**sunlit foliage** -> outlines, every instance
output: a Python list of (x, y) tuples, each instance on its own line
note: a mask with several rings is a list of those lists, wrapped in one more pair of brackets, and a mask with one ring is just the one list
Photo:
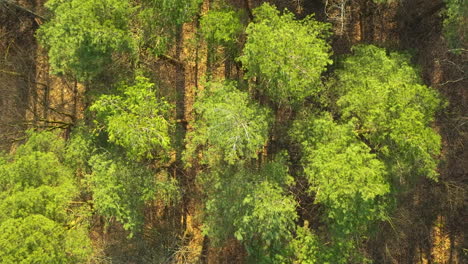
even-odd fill
[(167, 158), (171, 146), (171, 142), (169, 134), (171, 126), (168, 120), (169, 106), (165, 101), (157, 98), (153, 83), (149, 82), (147, 78), (141, 77), (137, 77), (133, 85), (122, 85), (119, 89), (121, 94), (115, 95), (103, 95), (89, 108), (97, 113), (96, 121), (100, 130), (107, 132), (109, 141), (123, 147), (127, 152), (129, 157), (138, 160), (146, 158)]
[(203, 162), (209, 164), (215, 164), (222, 161), (232, 164), (238, 161), (256, 157), (257, 154), (265, 144), (267, 140), (269, 125), (269, 111), (250, 100), (248, 93), (238, 90), (233, 83), (227, 82), (225, 83), (208, 83), (206, 89), (197, 97), (194, 107), (197, 117), (194, 126), (194, 132), (189, 135), (189, 142), (186, 153), (188, 157), (192, 156), (199, 147), (202, 148)]
[[(79, 224), (73, 220), (82, 209), (76, 206), (71, 210), (71, 203), (78, 195), (78, 189), (71, 169), (65, 165), (63, 151), (64, 141), (50, 132), (44, 132), (38, 133), (28, 132), (29, 139), (25, 144), (19, 147), (15, 154), (7, 156), (4, 163), (0, 163), (0, 262), (5, 263), (70, 263), (85, 262), (91, 255), (91, 245), (87, 233), (86, 224)], [(75, 244), (73, 240), (80, 241), (80, 245)]]
[(296, 20), (293, 14), (286, 11), (281, 15), (275, 7), (268, 4), (264, 4), (255, 10), (255, 21), (248, 26), (246, 32), (248, 36), (242, 55), (239, 59), (246, 72), (246, 77), (257, 80), (260, 84), (259, 88), (277, 103), (298, 104), (303, 102), (306, 97), (318, 94), (321, 89), (320, 77), (328, 65), (332, 63), (330, 56), (330, 47), (326, 40), (329, 25), (317, 21), (310, 17), (300, 20)]
[(135, 47), (129, 27), (129, 20), (133, 11), (128, 0), (49, 0), (45, 5), (52, 13), (52, 20), (41, 26), (38, 32), (39, 40), (48, 48), (49, 62), (54, 73), (61, 74), (69, 74), (81, 81), (92, 80), (113, 63), (112, 55), (118, 53), (134, 53)]

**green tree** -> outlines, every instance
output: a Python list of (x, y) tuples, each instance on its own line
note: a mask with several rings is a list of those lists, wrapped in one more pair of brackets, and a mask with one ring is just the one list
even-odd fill
[(49, 62), (54, 73), (61, 74), (69, 74), (75, 77), (80, 81), (87, 81), (95, 78), (113, 63), (113, 54), (132, 54), (135, 50), (135, 45), (129, 27), (129, 21), (133, 10), (128, 0), (49, 0), (45, 5), (53, 14), (51, 20), (41, 26), (37, 33), (40, 41), (48, 50)]
[(324, 258), (334, 263), (348, 263), (348, 259), (354, 254), (360, 236), (366, 234), (368, 226), (374, 221), (384, 219), (386, 210), (385, 205), (380, 198), (389, 193), (389, 186), (387, 182), (384, 163), (377, 159), (376, 155), (371, 153), (371, 149), (357, 137), (353, 122), (341, 125), (334, 122), (329, 114), (322, 117), (303, 117), (296, 120), (292, 136), (301, 143), (303, 154), (301, 162), (307, 179), (310, 185), (309, 191), (315, 194), (315, 202), (323, 205), (326, 210), (324, 217), (329, 227), (335, 252), (328, 257), (324, 254)]
[(292, 263), (297, 264), (314, 264), (325, 263), (326, 261), (321, 258), (325, 249), (321, 247), (323, 247), (318, 237), (309, 227), (309, 223), (305, 220), (304, 226), (296, 228), (296, 237), (291, 242), (291, 247), (293, 254), (293, 259)]
[(200, 31), (201, 35), (207, 44), (208, 50), (208, 68), (218, 61), (229, 62), (233, 61), (235, 57), (239, 56), (241, 50), (240, 43), (240, 38), (245, 29), (245, 15), (240, 10), (236, 10), (229, 6), (222, 5), (220, 6), (216, 6), (201, 17), (200, 22)]
[(213, 166), (222, 161), (232, 165), (238, 161), (255, 158), (257, 154), (266, 143), (268, 135), (270, 115), (268, 110), (251, 101), (248, 94), (237, 89), (233, 83), (227, 82), (225, 83), (208, 83), (206, 89), (197, 96), (194, 106), (196, 114), (196, 119), (193, 125), (194, 130), (187, 135), (188, 142), (185, 155), (187, 163), (200, 147), (202, 150), (203, 156), (202, 161)]
[(102, 95), (90, 108), (91, 111), (95, 111), (97, 115), (95, 122), (98, 130), (106, 133), (109, 141), (122, 147), (126, 150), (128, 157), (136, 160), (157, 158), (164, 159), (168, 159), (171, 146), (171, 140), (169, 135), (171, 126), (168, 120), (170, 107), (168, 103), (163, 100), (157, 98), (153, 83), (149, 82), (148, 78), (140, 77), (136, 77), (134, 85), (121, 85), (118, 89), (121, 94), (115, 95)]
[(145, 48), (150, 50), (155, 55), (161, 55), (167, 50), (174, 41), (183, 23), (190, 21), (199, 10), (202, 0), (141, 0), (140, 10), (138, 14), (138, 20), (140, 24), (139, 30), (142, 30), (141, 34), (140, 45)]
[(90, 162), (92, 169), (92, 174), (88, 176), (91, 190), (93, 194), (93, 201), (97, 211), (102, 215), (109, 219), (114, 218), (118, 221), (123, 224), (124, 229), (130, 231), (130, 237), (139, 232), (144, 222), (144, 216), (143, 212), (146, 202), (159, 198), (167, 204), (171, 201), (176, 199), (178, 191), (176, 183), (165, 175), (157, 179), (155, 173), (143, 165), (133, 162), (127, 162), (117, 157), (106, 157), (106, 155), (94, 155)]
[(170, 157), (171, 145), (170, 133), (172, 126), (169, 121), (170, 108), (168, 103), (156, 96), (156, 91), (153, 84), (146, 78), (137, 75), (133, 84), (129, 85), (123, 84), (119, 86), (116, 94), (106, 95), (101, 95), (89, 109), (96, 113), (95, 126), (95, 136), (90, 138), (85, 134), (77, 133), (70, 143), (74, 146), (78, 146), (76, 142), (85, 147), (80, 150), (70, 151), (71, 156), (89, 159), (84, 165), (88, 167), (87, 178), (95, 206), (98, 212), (109, 219), (114, 218), (123, 224), (124, 229), (129, 231), (131, 236), (140, 231), (144, 221), (143, 211), (146, 203), (157, 198), (166, 204), (178, 198), (178, 189), (176, 181), (166, 174), (164, 168)]
[(259, 89), (277, 103), (296, 104), (301, 104), (306, 97), (318, 94), (321, 90), (320, 77), (328, 65), (332, 63), (330, 56), (330, 47), (325, 39), (328, 35), (329, 25), (316, 21), (310, 16), (300, 21), (295, 19), (293, 14), (286, 11), (282, 14), (274, 7), (268, 4), (264, 4), (254, 10), (255, 21), (247, 27), (247, 41), (243, 50), (243, 55), (239, 58), (246, 72), (246, 78), (255, 79), (260, 84)]
[(289, 241), (293, 239), (293, 234), (297, 217), (295, 200), (283, 190), (293, 184), (293, 178), (288, 174), (288, 170), (283, 161), (279, 160), (269, 162), (260, 169), (250, 169), (244, 166), (228, 166), (202, 175), (202, 184), (207, 195), (206, 210), (204, 214), (203, 229), (204, 233), (208, 235), (215, 245), (221, 245), (230, 238), (235, 237), (243, 244), (249, 254), (249, 263), (282, 263), (289, 255)]
[[(28, 132), (29, 139), (25, 144), (20, 146), (15, 153), (7, 156), (0, 169), (0, 262), (5, 263), (75, 263), (86, 262), (92, 253), (85, 223), (74, 221), (86, 209), (79, 206), (71, 206), (71, 202), (78, 196), (77, 183), (74, 179), (72, 170), (65, 165), (63, 149), (65, 145), (63, 140), (49, 132), (34, 133)], [(81, 241), (77, 245), (75, 241)]]
[(342, 120), (355, 120), (355, 129), (359, 136), (372, 150), (378, 154), (378, 158), (384, 162), (389, 169), (389, 175), (394, 179), (394, 183), (407, 183), (419, 176), (425, 176), (433, 179), (437, 179), (437, 157), (440, 152), (441, 142), (440, 135), (429, 126), (434, 119), (436, 111), (441, 108), (441, 101), (436, 91), (422, 84), (419, 73), (411, 64), (408, 56), (398, 53), (392, 52), (388, 54), (385, 50), (374, 46), (355, 46), (353, 50), (353, 55), (345, 59), (343, 63), (343, 69), (336, 72), (337, 80), (332, 89), (338, 98), (336, 102), (337, 111)]
[(209, 11), (201, 17), (200, 23), (201, 33), (207, 42), (212, 44), (219, 45), (229, 48), (231, 48), (236, 44), (237, 40), (244, 30), (244, 27), (242, 23), (242, 18), (240, 12), (232, 9), (233, 8), (224, 8), (220, 9), (214, 9)]
[(353, 54), (345, 58), (340, 68), (329, 82), (323, 101), (332, 113), (325, 113), (306, 109), (294, 123), (291, 133), (292, 139), (300, 144), (302, 153), (301, 163), (310, 186), (309, 191), (315, 195), (315, 202), (320, 204), (325, 208), (323, 218), (328, 227), (330, 237), (321, 239), (331, 242), (328, 247), (322, 249), (319, 259), (333, 263), (362, 262), (366, 260), (356, 251), (362, 238), (368, 234), (369, 228), (375, 221), (386, 219), (389, 213), (391, 197), (412, 186), (417, 179), (423, 176), (437, 180), (437, 157), (440, 152), (440, 136), (429, 126), (442, 103), (435, 90), (423, 85), (418, 73), (410, 63), (408, 56), (396, 52), (387, 53), (384, 49), (362, 45), (353, 48)]

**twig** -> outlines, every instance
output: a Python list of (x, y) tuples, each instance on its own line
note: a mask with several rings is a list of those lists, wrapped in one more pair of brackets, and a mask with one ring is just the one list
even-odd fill
[(461, 77), (461, 78), (454, 80), (450, 80), (445, 82), (439, 85), (442, 86), (443, 86), (450, 83), (454, 83), (462, 81), (468, 79), (467, 77)]

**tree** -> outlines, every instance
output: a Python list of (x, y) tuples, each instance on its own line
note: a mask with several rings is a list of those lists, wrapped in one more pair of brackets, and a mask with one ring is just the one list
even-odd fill
[(140, 7), (140, 11), (138, 14), (140, 25), (139, 29), (142, 30), (140, 47), (141, 46), (148, 49), (155, 55), (162, 55), (170, 47), (177, 35), (183, 23), (190, 21), (199, 10), (202, 0), (142, 0)]
[(269, 111), (250, 100), (248, 94), (237, 89), (232, 82), (220, 83), (207, 83), (206, 90), (202, 91), (199, 96), (197, 96), (194, 108), (196, 115), (196, 119), (193, 125), (194, 130), (188, 134), (187, 138), (189, 139), (185, 156), (186, 161), (190, 163), (190, 159), (196, 152), (198, 148), (201, 148), (203, 153), (203, 162), (210, 165), (215, 165), (220, 162), (225, 162), (229, 164), (234, 164), (240, 161), (255, 158), (257, 154), (266, 143), (268, 134), (269, 124)]
[(437, 180), (437, 156), (440, 152), (440, 137), (430, 126), (436, 112), (441, 107), (441, 102), (434, 90), (423, 85), (418, 73), (410, 64), (408, 56), (396, 52), (388, 53), (383, 49), (371, 45), (367, 46), (361, 45), (353, 48), (354, 54), (347, 56), (333, 78), (329, 82), (323, 101), (331, 113), (322, 112), (305, 109), (295, 122), (291, 134), (294, 141), (300, 144), (302, 153), (301, 163), (310, 186), (309, 191), (315, 195), (315, 202), (322, 205), (325, 209), (323, 217), (329, 229), (331, 246), (323, 249), (324, 254), (320, 257), (332, 263), (364, 262), (356, 248), (374, 222), (386, 219), (390, 208), (391, 196), (411, 187), (421, 176)]
[(430, 127), (436, 113), (442, 106), (438, 93), (433, 89), (423, 85), (418, 72), (410, 63), (409, 56), (394, 52), (388, 53), (383, 49), (371, 46), (357, 46), (353, 48), (354, 55), (345, 59), (343, 63), (343, 69), (337, 72), (337, 81), (332, 89), (338, 98), (336, 102), (337, 114), (341, 116), (341, 120), (355, 120), (355, 129), (360, 137), (372, 150), (378, 154), (378, 158), (386, 163), (386, 166), (390, 169), (389, 174), (395, 182), (406, 183), (419, 176), (425, 176), (433, 179), (437, 179), (437, 157), (440, 152), (441, 137)]
[(49, 0), (45, 5), (53, 14), (51, 20), (41, 26), (37, 33), (40, 41), (48, 50), (49, 62), (54, 73), (61, 74), (69, 74), (75, 77), (80, 81), (88, 81), (94, 79), (113, 63), (113, 54), (131, 54), (135, 52), (135, 44), (129, 29), (129, 22), (133, 10), (128, 0)]
[(320, 76), (326, 70), (326, 66), (332, 63), (330, 59), (330, 47), (325, 39), (328, 35), (329, 25), (316, 21), (310, 16), (300, 21), (294, 19), (294, 15), (286, 11), (282, 14), (274, 7), (268, 4), (264, 4), (254, 10), (256, 20), (247, 27), (247, 41), (243, 50), (243, 55), (239, 58), (246, 73), (246, 78), (255, 79), (259, 84), (259, 89), (277, 103), (285, 103), (289, 105), (299, 105), (309, 96), (316, 95), (321, 91)]
[(377, 159), (376, 155), (371, 153), (371, 149), (358, 138), (354, 130), (355, 125), (351, 122), (347, 124), (336, 124), (329, 114), (322, 117), (304, 116), (296, 121), (293, 130), (293, 138), (302, 145), (303, 156), (301, 162), (307, 179), (310, 185), (309, 192), (315, 193), (315, 203), (321, 204), (325, 207), (324, 220), (328, 224), (332, 238), (334, 252), (328, 256), (322, 253), (323, 257), (334, 263), (348, 263), (349, 258), (355, 254), (359, 236), (366, 234), (368, 226), (374, 221), (384, 219), (386, 210), (382, 197), (389, 193), (389, 186), (387, 182), (384, 163)]
[(207, 196), (206, 205), (203, 221), (203, 230), (216, 245), (221, 245), (230, 238), (235, 237), (243, 244), (249, 256), (249, 263), (280, 263), (289, 257), (289, 243), (293, 238), (293, 234), (297, 217), (296, 207), (297, 205), (293, 198), (284, 191), (288, 186), (292, 185), (294, 181), (288, 173), (288, 169), (284, 164), (283, 158), (266, 163), (261, 169), (254, 169), (243, 166), (228, 166), (224, 168), (219, 168), (203, 175), (201, 180)]
[(297, 264), (316, 264), (323, 263), (326, 261), (320, 258), (320, 256), (323, 255), (324, 248), (323, 248), (318, 237), (309, 227), (308, 221), (304, 221), (304, 226), (296, 228), (296, 237), (291, 242), (291, 246), (293, 254), (293, 259), (292, 263)]
[(146, 203), (160, 197), (163, 202), (168, 203), (172, 200), (177, 199), (178, 190), (176, 183), (165, 175), (166, 177), (158, 181), (154, 172), (141, 164), (122, 160), (118, 157), (107, 157), (104, 155), (96, 155), (91, 158), (92, 173), (88, 177), (90, 184), (90, 189), (93, 195), (93, 201), (97, 211), (102, 215), (109, 219), (114, 218), (122, 224), (124, 229), (130, 232), (129, 236), (131, 237), (135, 234), (140, 232), (141, 228), (144, 223), (144, 216), (143, 212)]
[(78, 195), (78, 191), (72, 170), (65, 165), (63, 149), (64, 141), (50, 132), (33, 133), (28, 131), (29, 139), (25, 144), (19, 147), (16, 153), (7, 156), (5, 161), (0, 164), (0, 259), (2, 263), (75, 263), (87, 261), (92, 253), (90, 242), (85, 224), (75, 220), (82, 210), (86, 210), (86, 207), (74, 206), (72, 211), (71, 203)]
[(90, 108), (91, 111), (95, 111), (97, 114), (95, 123), (98, 125), (98, 130), (107, 134), (109, 142), (115, 143), (125, 149), (129, 158), (137, 160), (157, 158), (168, 159), (171, 146), (171, 142), (170, 135), (171, 125), (168, 120), (170, 107), (168, 103), (163, 100), (156, 98), (156, 92), (153, 84), (145, 77), (137, 76), (133, 85), (121, 85), (118, 89), (121, 93), (117, 95), (102, 95)]
[[(90, 183), (90, 188), (97, 211), (108, 219), (115, 217), (132, 236), (140, 231), (144, 220), (143, 210), (146, 203), (158, 197), (166, 204), (178, 198), (177, 182), (166, 174), (164, 168), (170, 157), (171, 145), (170, 133), (172, 126), (169, 121), (170, 106), (163, 99), (157, 98), (153, 83), (146, 78), (137, 75), (133, 84), (129, 85), (123, 84), (119, 86), (117, 94), (109, 95), (101, 95), (97, 101), (89, 108), (96, 113), (96, 137), (90, 139), (96, 148), (101, 147), (106, 151), (95, 150), (91, 147), (86, 147), (85, 151), (91, 151), (91, 153), (74, 152), (74, 156), (89, 157), (87, 165), (91, 168), (87, 177)], [(79, 143), (87, 140), (85, 136), (78, 134), (76, 139)], [(104, 139), (100, 143), (98, 139)]]
[(228, 48), (232, 49), (240, 35), (244, 32), (244, 27), (242, 23), (242, 18), (240, 12), (229, 8), (223, 8), (221, 9), (217, 9), (211, 10), (201, 17), (200, 22), (201, 33), (204, 37), (207, 42), (216, 45), (221, 45)]
[(231, 7), (230, 6), (220, 6), (216, 6), (201, 17), (200, 22), (200, 31), (201, 35), (207, 44), (208, 50), (208, 67), (210, 67), (219, 60), (221, 60), (228, 63), (234, 60), (239, 54), (241, 50), (240, 45), (240, 38), (245, 30), (245, 20), (244, 15), (240, 10), (236, 10)]
[(295, 200), (290, 196), (285, 194), (280, 186), (265, 181), (255, 185), (253, 191), (245, 196), (242, 202), (242, 206), (246, 208), (244, 213), (240, 219), (236, 219), (234, 223), (237, 229), (234, 236), (244, 244), (249, 255), (249, 259), (251, 263), (280, 263), (285, 261), (289, 256), (288, 247), (290, 242), (293, 238), (293, 234), (295, 227), (295, 222), (298, 218), (296, 210), (297, 205)]

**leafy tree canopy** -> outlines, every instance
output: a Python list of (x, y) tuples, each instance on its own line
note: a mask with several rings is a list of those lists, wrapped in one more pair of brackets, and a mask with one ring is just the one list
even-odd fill
[(246, 71), (246, 78), (256, 78), (260, 83), (261, 89), (273, 100), (278, 103), (299, 104), (303, 102), (306, 97), (317, 94), (321, 90), (320, 77), (328, 65), (332, 63), (330, 56), (330, 47), (326, 40), (329, 25), (316, 21), (310, 16), (301, 21), (295, 20), (294, 15), (286, 10), (282, 15), (275, 7), (268, 4), (264, 4), (254, 10), (255, 21), (248, 26), (246, 31), (248, 36), (242, 55), (239, 59)]
[(234, 223), (236, 227), (235, 237), (244, 244), (248, 252), (251, 263), (279, 263), (285, 260), (288, 256), (288, 246), (293, 237), (293, 232), (295, 228), (295, 222), (298, 218), (296, 210), (297, 204), (293, 198), (285, 194), (283, 190), (274, 184), (265, 181), (256, 185), (252, 192), (246, 195), (242, 202), (245, 212), (240, 219), (236, 219)]
[(440, 152), (440, 137), (430, 126), (435, 116), (436, 111), (440, 109), (441, 101), (436, 91), (422, 84), (419, 74), (410, 63), (408, 56), (393, 52), (389, 54), (383, 49), (371, 46), (357, 46), (353, 48), (354, 54), (344, 60), (343, 69), (337, 72), (337, 81), (333, 89), (338, 96), (337, 107), (342, 120), (354, 120), (357, 132), (372, 149), (378, 152), (380, 158), (391, 168), (390, 175), (400, 179), (413, 175), (423, 175), (433, 179), (437, 178), (437, 156)]
[(91, 190), (93, 194), (93, 201), (98, 212), (102, 215), (109, 218), (114, 217), (123, 224), (124, 229), (130, 231), (132, 235), (140, 229), (144, 221), (142, 211), (146, 201), (153, 200), (156, 190), (155, 178), (149, 170), (139, 164), (109, 158), (104, 155), (95, 155), (90, 162), (93, 172), (89, 177)]
[(378, 197), (384, 197), (389, 191), (384, 163), (377, 159), (376, 155), (371, 153), (371, 149), (358, 138), (354, 130), (355, 125), (351, 122), (341, 125), (334, 122), (329, 114), (322, 117), (306, 116), (298, 119), (295, 123), (292, 135), (301, 144), (303, 153), (302, 163), (305, 173), (310, 185), (310, 191), (315, 193), (315, 202), (323, 205), (326, 209), (325, 217), (335, 240), (345, 240), (333, 245), (338, 246), (340, 254), (334, 256), (334, 263), (346, 263), (349, 252), (354, 250), (352, 244), (345, 247), (339, 243), (350, 243), (353, 235), (365, 233), (368, 226), (372, 221), (383, 219), (385, 214), (385, 205), (379, 202)]
[(182, 24), (191, 20), (198, 11), (202, 0), (143, 0), (141, 3), (141, 8), (138, 17), (141, 24), (143, 45), (151, 50), (154, 55), (159, 55), (165, 52), (176, 36), (176, 35)]
[(315, 194), (315, 202), (323, 205), (325, 209), (324, 218), (330, 230), (331, 237), (327, 238), (331, 243), (320, 257), (333, 263), (363, 262), (362, 256), (356, 253), (360, 234), (366, 234), (368, 228), (373, 221), (386, 219), (388, 194), (419, 176), (426, 176), (436, 180), (437, 155), (440, 151), (440, 137), (430, 126), (436, 111), (440, 108), (441, 102), (436, 92), (422, 84), (417, 72), (411, 65), (407, 56), (397, 53), (387, 53), (384, 49), (363, 45), (352, 48), (354, 54), (345, 58), (341, 69), (337, 70), (336, 77), (328, 83), (328, 108), (333, 112), (311, 114), (308, 110), (297, 118), (291, 131), (292, 138), (300, 144), (302, 152), (302, 165), (306, 177), (310, 185), (310, 191)]
[(210, 43), (217, 45), (221, 45), (226, 47), (230, 47), (234, 46), (240, 34), (244, 31), (244, 27), (242, 23), (242, 18), (240, 12), (234, 10), (229, 8), (223, 8), (221, 9), (214, 9), (209, 11), (201, 17), (200, 24), (201, 32), (205, 39)]
[(38, 31), (39, 41), (48, 48), (49, 61), (54, 73), (63, 74), (70, 74), (81, 81), (91, 80), (104, 71), (112, 62), (112, 54), (117, 53), (133, 53), (135, 48), (128, 23), (133, 11), (128, 0), (49, 0), (45, 6), (52, 11), (53, 15), (50, 21), (41, 26)]
[(265, 144), (267, 140), (268, 134), (270, 115), (268, 110), (252, 102), (249, 98), (248, 93), (238, 90), (232, 82), (220, 83), (207, 83), (206, 89), (197, 96), (194, 108), (197, 116), (194, 125), (194, 131), (188, 134), (189, 142), (185, 156), (188, 162), (199, 146), (203, 148), (203, 163), (214, 164), (220, 161), (224, 161), (230, 164), (233, 164), (238, 161), (256, 157), (256, 155)]
[(288, 170), (281, 158), (266, 164), (260, 169), (251, 169), (241, 166), (231, 166), (211, 172), (202, 176), (202, 180), (208, 195), (204, 220), (204, 231), (212, 240), (215, 244), (219, 244), (233, 237), (237, 238), (245, 247), (249, 255), (250, 263), (270, 263), (284, 260), (287, 256), (289, 241), (293, 238), (293, 234), (297, 217), (296, 208), (297, 204), (291, 196), (287, 195), (284, 189), (293, 183), (292, 177), (288, 175)]
[[(85, 225), (72, 222), (75, 216), (73, 212), (83, 211), (79, 206), (70, 211), (70, 203), (78, 194), (72, 171), (65, 164), (63, 148), (65, 142), (50, 132), (33, 133), (28, 131), (29, 140), (17, 149), (16, 153), (7, 156), (3, 163), (0, 163), (0, 262), (5, 263), (70, 263), (85, 262), (91, 254), (90, 243)], [(80, 246), (74, 245), (73, 240), (80, 241)]]
[(325, 250), (318, 237), (309, 227), (308, 221), (304, 221), (304, 226), (296, 228), (296, 237), (291, 242), (291, 249), (293, 253), (293, 264), (314, 264), (327, 263), (321, 257), (324, 253)]
[(168, 103), (163, 100), (157, 98), (153, 83), (150, 83), (148, 79), (143, 77), (137, 77), (133, 85), (122, 85), (119, 87), (120, 95), (103, 95), (89, 108), (97, 113), (96, 122), (100, 130), (107, 132), (109, 141), (123, 147), (127, 152), (129, 157), (138, 160), (156, 158), (168, 158), (168, 153), (171, 147), (170, 132), (171, 126), (168, 120), (168, 116), (170, 108)]
[(167, 205), (177, 200), (179, 196), (179, 189), (176, 181), (167, 174), (163, 168), (157, 166), (157, 161), (142, 160), (138, 161), (128, 157), (126, 150), (102, 140), (102, 135), (96, 135), (79, 126), (73, 133), (71, 138), (68, 142), (66, 156), (70, 164), (78, 173), (84, 177), (87, 189), (82, 190), (93, 196), (93, 202), (96, 212), (108, 219), (116, 219), (129, 233), (129, 237), (140, 234), (141, 228), (144, 223), (144, 208), (147, 203), (156, 200), (162, 204)]

